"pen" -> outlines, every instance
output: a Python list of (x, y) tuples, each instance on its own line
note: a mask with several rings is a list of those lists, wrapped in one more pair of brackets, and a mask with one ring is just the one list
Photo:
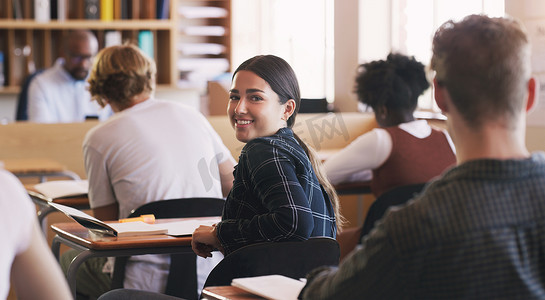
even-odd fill
[(152, 214), (145, 214), (147, 215), (142, 215), (138, 217), (127, 218), (121, 219), (118, 221), (121, 223), (133, 222), (138, 221), (142, 221), (146, 223), (153, 224), (155, 223), (155, 216)]

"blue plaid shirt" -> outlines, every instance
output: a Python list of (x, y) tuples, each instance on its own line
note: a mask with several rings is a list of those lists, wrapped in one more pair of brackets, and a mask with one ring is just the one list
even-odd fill
[(254, 243), (267, 241), (271, 242), (305, 240), (314, 236), (321, 236), (336, 237), (336, 227), (334, 211), (328, 197), (316, 177), (307, 155), (295, 139), (292, 130), (288, 128), (282, 128), (273, 136), (257, 138), (247, 143), (241, 152), (238, 165), (235, 167), (233, 188), (227, 198), (221, 222), (217, 226), (217, 235), (227, 254), (243, 246)]
[(391, 209), (377, 226), (363, 241), (363, 245), (349, 256), (339, 267), (313, 271), (303, 293), (304, 299), (545, 299), (545, 154), (536, 152), (529, 159), (515, 160), (477, 160), (467, 162), (446, 172), (443, 177), (429, 184), (422, 194), (403, 207)]

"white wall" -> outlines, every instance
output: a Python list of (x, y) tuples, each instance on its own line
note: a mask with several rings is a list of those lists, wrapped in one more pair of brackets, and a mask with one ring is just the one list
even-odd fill
[(359, 27), (358, 20), (358, 0), (336, 0), (334, 7), (334, 77), (334, 93), (335, 95), (334, 100), (335, 110), (343, 112), (353, 111), (357, 111), (357, 101), (356, 96), (353, 92), (354, 86), (354, 78), (358, 64), (358, 31)]

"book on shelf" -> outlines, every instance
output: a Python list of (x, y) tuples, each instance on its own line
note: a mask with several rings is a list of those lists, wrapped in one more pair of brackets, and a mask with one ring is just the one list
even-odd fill
[(64, 21), (67, 19), (68, 13), (68, 0), (57, 0), (57, 20), (60, 21)]
[(100, 5), (99, 0), (84, 0), (84, 15), (85, 19), (99, 19), (100, 17), (100, 8), (99, 10)]
[(49, 22), (50, 20), (50, 1), (48, 0), (35, 0), (34, 3), (34, 18), (36, 22)]
[(114, 18), (114, 0), (100, 0), (100, 19), (103, 21), (112, 21)]
[(64, 205), (56, 203), (49, 203), (50, 206), (60, 211), (81, 225), (93, 232), (121, 237), (136, 236), (148, 235), (167, 234), (168, 229), (157, 224), (149, 224), (142, 221), (138, 221), (122, 223), (114, 222), (104, 222), (96, 218), (77, 209)]
[(23, 12), (21, 4), (22, 3), (18, 0), (12, 0), (13, 12), (13, 18), (17, 20), (23, 19)]
[(104, 46), (107, 47), (113, 46), (116, 45), (121, 45), (122, 43), (122, 35), (120, 31), (106, 31), (104, 35), (104, 39), (105, 41)]
[(153, 34), (151, 31), (147, 30), (143, 30), (138, 33), (138, 45), (141, 50), (152, 59), (154, 59), (154, 47)]
[(142, 0), (134, 0), (130, 1), (131, 0), (127, 1), (128, 5), (129, 18), (132, 19), (140, 19), (140, 1)]
[(155, 19), (156, 17), (156, 0), (140, 0), (141, 5), (140, 10), (140, 18), (143, 19)]
[(67, 7), (68, 11), (68, 18), (71, 19), (83, 19), (85, 18), (84, 13), (85, 15), (85, 0), (70, 0)]
[(38, 192), (48, 198), (53, 199), (67, 197), (82, 196), (87, 195), (88, 191), (88, 180), (58, 180), (54, 181), (49, 181), (37, 184), (33, 188)]
[(120, 0), (113, 0), (113, 18), (116, 20), (122, 19), (122, 1)]
[[(4, 54), (1, 50), (0, 53), (0, 88), (3, 88), (5, 84), (4, 66)], [(0, 164), (0, 167), (2, 167), (2, 164)]]
[(67, 0), (49, 0), (50, 2), (50, 13), (51, 19), (55, 19), (59, 21), (65, 21), (67, 17), (68, 12), (67, 5), (68, 5)]
[(306, 281), (293, 279), (282, 275), (268, 275), (264, 276), (259, 276), (233, 279), (231, 285), (242, 289), (251, 293), (268, 299), (281, 300), (297, 300), (299, 294), (305, 285)]
[(120, 14), (121, 19), (130, 19), (131, 15), (130, 14), (131, 6), (130, 6), (132, 1), (128, 0), (118, 0), (121, 2), (120, 5), (120, 10), (121, 10)]
[(168, 0), (157, 0), (156, 12), (157, 14), (156, 18), (159, 19), (169, 19), (170, 7), (170, 1)]

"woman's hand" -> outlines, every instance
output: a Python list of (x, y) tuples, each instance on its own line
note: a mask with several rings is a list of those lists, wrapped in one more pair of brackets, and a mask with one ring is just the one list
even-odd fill
[(192, 248), (195, 253), (203, 258), (212, 257), (212, 253), (211, 252), (217, 249), (223, 253), (223, 249), (219, 240), (216, 233), (216, 226), (207, 226), (201, 225), (193, 232), (192, 239)]

